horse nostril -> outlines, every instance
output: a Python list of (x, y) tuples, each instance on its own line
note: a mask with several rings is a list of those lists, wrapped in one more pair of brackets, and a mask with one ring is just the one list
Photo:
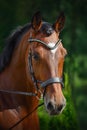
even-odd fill
[(51, 111), (55, 108), (54, 107), (52, 103), (50, 101), (47, 106), (47, 109)]
[(63, 105), (59, 105), (58, 107), (58, 111), (61, 111), (63, 107)]

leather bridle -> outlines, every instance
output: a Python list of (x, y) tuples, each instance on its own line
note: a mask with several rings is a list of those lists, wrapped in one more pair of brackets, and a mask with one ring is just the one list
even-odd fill
[[(63, 79), (59, 77), (52, 77), (48, 79), (45, 81), (37, 80), (35, 76), (35, 74), (33, 68), (32, 61), (32, 57), (33, 55), (31, 50), (30, 49), (29, 56), (29, 70), (31, 77), (32, 80), (37, 91), (38, 94), (39, 86), (38, 88), (38, 83), (39, 83), (41, 88), (44, 88), (43, 97), (44, 98), (46, 87), (50, 84), (56, 83), (60, 83), (63, 89), (64, 86)], [(52, 47), (48, 45), (44, 42), (38, 39), (35, 39), (31, 38), (27, 40), (29, 41), (28, 42), (32, 44), (32, 42), (37, 42), (41, 44), (45, 47), (50, 50), (52, 50), (58, 47), (58, 46), (61, 42), (61, 39), (59, 39), (53, 47)]]
[[(36, 96), (38, 99), (38, 89), (39, 91), (38, 83), (39, 83), (41, 88), (44, 88), (44, 92), (45, 92), (46, 87), (50, 84), (56, 83), (60, 83), (63, 89), (64, 86), (63, 79), (59, 77), (52, 77), (48, 79), (45, 81), (37, 80), (34, 73), (32, 62), (32, 52), (31, 50), (28, 57), (29, 63), (28, 61), (29, 65), (29, 72), (31, 76), (31, 78), (37, 91), (37, 93), (27, 92), (18, 91), (10, 90), (5, 90), (1, 89), (0, 92), (3, 93), (7, 93), (21, 95), (32, 96)], [(29, 39), (28, 40), (28, 41), (31, 45), (33, 41), (34, 42), (39, 42), (40, 43), (45, 47), (50, 50), (52, 50), (56, 48), (57, 48), (61, 41), (61, 39), (59, 39), (53, 47), (51, 47), (44, 42), (40, 40), (31, 38)], [(44, 93), (43, 94), (44, 97)]]
[[(48, 79), (45, 81), (37, 80), (34, 73), (32, 62), (32, 51), (30, 51), (29, 56), (29, 70), (31, 77), (32, 80), (36, 89), (38, 90), (39, 89), (38, 84), (39, 83), (41, 88), (44, 88), (44, 93), (46, 88), (49, 84), (57, 83), (60, 83), (63, 88), (64, 86), (63, 79), (59, 77), (52, 77)], [(29, 41), (29, 43), (35, 42), (39, 42), (40, 43), (47, 48), (47, 49), (52, 50), (56, 48), (57, 48), (61, 41), (60, 38), (53, 47), (51, 47), (44, 42), (40, 40), (31, 38), (27, 40)], [(43, 94), (43, 96), (44, 96), (44, 95)]]

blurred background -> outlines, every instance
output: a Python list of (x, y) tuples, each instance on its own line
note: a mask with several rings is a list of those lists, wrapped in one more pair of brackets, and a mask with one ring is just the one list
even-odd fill
[(32, 16), (36, 11), (40, 10), (42, 14), (44, 20), (51, 23), (54, 23), (57, 17), (61, 11), (64, 11), (66, 19), (65, 27), (63, 31), (61, 32), (60, 37), (62, 39), (64, 46), (67, 50), (68, 54), (65, 60), (64, 72), (65, 82), (65, 86), (64, 91), (63, 89), (67, 101), (67, 105), (64, 111), (61, 115), (52, 117), (48, 115), (45, 111), (43, 107), (39, 108), (38, 111), (39, 116), (40, 120), (40, 124), (41, 130), (87, 130), (87, 0), (35, 0), (14, 0), (16, 1), (8, 0), (0, 0), (0, 52), (2, 52), (4, 45), (5, 47), (5, 42), (4, 42), (7, 37), (11, 32), (13, 30), (18, 26), (21, 25), (21, 26), (31, 21)]

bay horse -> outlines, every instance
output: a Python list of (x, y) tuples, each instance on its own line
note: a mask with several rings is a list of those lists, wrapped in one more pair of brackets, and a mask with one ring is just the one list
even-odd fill
[[(63, 72), (63, 68), (64, 58), (67, 53), (66, 49), (64, 48), (60, 39), (59, 40), (59, 35), (61, 31), (63, 28), (65, 21), (65, 17), (63, 13), (61, 13), (54, 24), (46, 23), (48, 22), (43, 22), (42, 19), (40, 12), (38, 12), (33, 15), (31, 22), (27, 24), (22, 27), (17, 28), (9, 37), (7, 41), (7, 44), (4, 49), (0, 56), (0, 130), (6, 130), (10, 129), (17, 130), (40, 130), (38, 117), (36, 109), (38, 106), (39, 102), (38, 98), (40, 98), (42, 92), (43, 96), (43, 99), (46, 110), (50, 115), (55, 115), (60, 114), (63, 110), (66, 104), (66, 101), (64, 96), (62, 92), (63, 82), (62, 78)], [(27, 118), (23, 119), (27, 114)]]

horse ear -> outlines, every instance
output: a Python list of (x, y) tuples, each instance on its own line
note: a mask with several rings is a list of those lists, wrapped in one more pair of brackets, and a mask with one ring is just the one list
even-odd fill
[(61, 13), (60, 14), (56, 21), (53, 25), (53, 29), (54, 28), (56, 32), (61, 32), (62, 28), (63, 29), (65, 21), (65, 16), (63, 12)]
[(42, 25), (42, 19), (41, 14), (38, 10), (38, 12), (36, 12), (32, 18), (31, 25), (32, 23), (32, 27), (35, 31), (39, 31)]

